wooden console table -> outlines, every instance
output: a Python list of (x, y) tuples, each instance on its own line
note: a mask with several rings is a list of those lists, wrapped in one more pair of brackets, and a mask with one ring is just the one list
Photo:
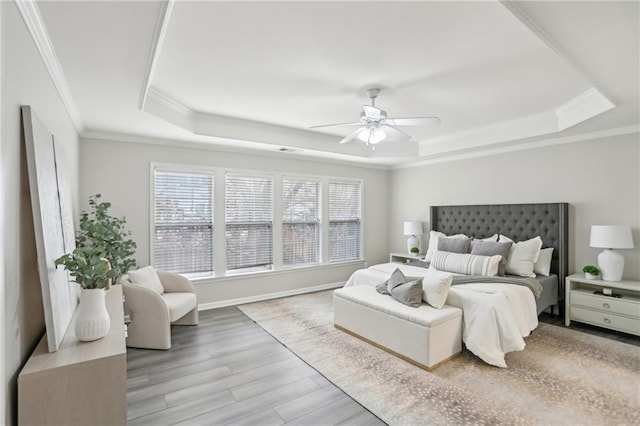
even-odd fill
[(110, 333), (103, 338), (92, 342), (80, 342), (75, 335), (75, 313), (58, 351), (49, 353), (45, 334), (18, 376), (18, 421), (20, 425), (47, 424), (83, 425), (115, 424), (125, 425), (127, 420), (126, 387), (126, 349), (122, 289), (121, 285), (115, 285), (106, 293), (106, 304), (111, 320)]

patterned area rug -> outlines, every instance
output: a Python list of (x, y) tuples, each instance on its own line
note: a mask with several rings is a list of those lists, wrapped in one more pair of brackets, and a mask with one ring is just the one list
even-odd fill
[(506, 355), (507, 369), (488, 366), (464, 348), (462, 354), (431, 372), (425, 371), (333, 327), (332, 290), (239, 306), (241, 310), (303, 360), (384, 421), (391, 425), (450, 425), (471, 424), (494, 425), (640, 425), (640, 348), (631, 345), (543, 323), (526, 340), (527, 346), (524, 351)]

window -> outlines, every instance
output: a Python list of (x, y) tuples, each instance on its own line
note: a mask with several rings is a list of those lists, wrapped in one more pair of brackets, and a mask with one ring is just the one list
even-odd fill
[(213, 223), (213, 175), (205, 173), (193, 173), (171, 172), (154, 170), (154, 248), (153, 263), (156, 268), (165, 271), (189, 274), (213, 273), (214, 242)]
[(284, 177), (282, 183), (282, 216), (283, 250), (282, 261), (284, 266), (295, 266), (319, 263), (320, 259), (320, 182), (316, 180), (297, 178)]
[(227, 173), (225, 181), (226, 257), (227, 271), (240, 271), (244, 272), (271, 269), (273, 262), (273, 237), (272, 233), (273, 209), (273, 180), (270, 176), (233, 173)]
[(361, 216), (361, 183), (358, 181), (337, 181), (331, 180), (329, 183), (329, 260), (334, 261), (354, 259), (361, 257), (361, 228), (360, 224)]

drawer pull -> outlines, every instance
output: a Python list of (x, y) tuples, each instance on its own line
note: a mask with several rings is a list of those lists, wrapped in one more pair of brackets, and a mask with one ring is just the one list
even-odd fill
[(606, 324), (610, 324), (611, 322), (611, 320), (610, 319), (605, 317), (604, 319), (604, 323)]
[(610, 307), (610, 305), (609, 304), (605, 302), (605, 303), (602, 304), (603, 308), (609, 309)]

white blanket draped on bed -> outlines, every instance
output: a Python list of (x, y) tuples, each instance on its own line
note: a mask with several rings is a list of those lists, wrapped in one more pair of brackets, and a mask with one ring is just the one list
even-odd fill
[[(466, 284), (453, 286), (450, 290), (446, 303), (451, 306), (460, 307), (463, 311), (463, 341), (469, 350), (488, 364), (500, 367), (507, 367), (504, 357), (507, 352), (524, 350), (525, 345), (524, 338), (537, 327), (538, 323), (535, 299), (529, 288), (512, 284), (484, 283), (482, 284)], [(394, 270), (399, 267), (406, 277), (424, 277), (428, 269), (395, 263), (386, 263), (355, 271), (344, 286), (367, 285), (375, 286), (386, 281)]]

